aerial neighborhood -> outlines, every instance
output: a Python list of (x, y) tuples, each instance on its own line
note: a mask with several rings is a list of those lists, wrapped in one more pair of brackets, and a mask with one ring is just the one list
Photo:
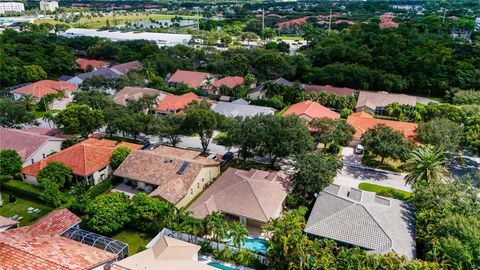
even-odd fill
[(70, 1), (0, 2), (0, 270), (60, 270), (249, 269), (302, 270), (341, 269), (390, 270), (479, 270), (480, 262), (480, 2), (476, 1), (236, 1)]

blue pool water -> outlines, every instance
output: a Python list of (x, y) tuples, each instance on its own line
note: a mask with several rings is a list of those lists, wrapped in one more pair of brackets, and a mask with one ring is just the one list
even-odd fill
[[(261, 238), (245, 238), (245, 242), (243, 244), (242, 242), (241, 248), (243, 248), (259, 253), (265, 253), (267, 250), (268, 245), (266, 240)], [(233, 246), (233, 239), (229, 239), (228, 241), (229, 245)]]
[(208, 265), (209, 265), (216, 268), (224, 270), (235, 270), (235, 268), (230, 267), (226, 266), (216, 263), (215, 263), (211, 262), (213, 263), (208, 263)]

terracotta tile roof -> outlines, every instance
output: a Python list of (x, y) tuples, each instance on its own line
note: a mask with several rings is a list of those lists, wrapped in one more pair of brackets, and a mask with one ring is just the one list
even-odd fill
[(182, 83), (186, 85), (191, 88), (198, 88), (207, 77), (208, 76), (212, 76), (211, 74), (204, 72), (189, 71), (183, 70), (178, 70), (169, 78), (168, 82), (171, 83)]
[(123, 105), (127, 105), (127, 101), (130, 100), (139, 100), (141, 97), (146, 96), (157, 96), (157, 97), (163, 94), (164, 96), (168, 94), (156, 89), (149, 88), (135, 87), (124, 87), (124, 88), (116, 93), (113, 99), (113, 100), (116, 104)]
[(307, 22), (307, 18), (310, 18), (308, 17), (305, 17), (301, 18), (285, 21), (277, 24), (277, 27), (287, 27), (293, 25), (306, 23)]
[(378, 18), (380, 18), (380, 22), (379, 25), (380, 29), (391, 28), (397, 28), (399, 27), (399, 23), (393, 21), (393, 20), (395, 17), (396, 16), (392, 13), (385, 13)]
[(129, 62), (126, 63), (120, 64), (119, 64), (112, 66), (110, 69), (115, 72), (121, 75), (124, 75), (133, 70), (138, 70), (143, 68), (143, 67), (142, 63), (137, 60)]
[(80, 223), (81, 219), (77, 216), (65, 208), (60, 210), (54, 211), (50, 213), (35, 223), (27, 227), (26, 228), (26, 232), (37, 235), (61, 235), (70, 228)]
[[(141, 150), (132, 152), (122, 164), (115, 171), (114, 175), (140, 181), (158, 186), (149, 196), (158, 196), (172, 203), (176, 204), (184, 197), (203, 167), (208, 166), (219, 166), (218, 162), (208, 158), (199, 156), (199, 152), (164, 146), (161, 146), (152, 151), (147, 151)], [(187, 162), (188, 166), (181, 175), (177, 173), (184, 163)]]
[(417, 102), (417, 98), (416, 97), (403, 94), (394, 94), (386, 92), (380, 92), (360, 91), (357, 102), (356, 106), (357, 110), (365, 106), (373, 110), (377, 107), (384, 107), (390, 104), (395, 103), (415, 106)]
[(188, 209), (196, 218), (203, 218), (210, 213), (217, 211), (242, 216), (262, 222), (267, 222), (270, 218), (274, 218), (279, 216), (281, 212), (283, 202), (287, 195), (286, 188), (288, 184), (283, 176), (276, 172), (270, 172), (252, 169), (250, 171), (246, 171), (233, 168), (228, 168)]
[(77, 58), (76, 60), (76, 64), (77, 64), (79, 68), (85, 71), (88, 69), (88, 66), (92, 66), (95, 69), (100, 68), (104, 68), (109, 66), (110, 64), (109, 62), (98, 60), (92, 60), (80, 58)]
[(314, 92), (319, 93), (324, 92), (331, 93), (342, 96), (351, 96), (355, 94), (356, 90), (351, 88), (343, 87), (337, 87), (330, 85), (310, 85), (306, 84), (305, 86), (304, 84), (304, 90), (307, 92)]
[(154, 109), (160, 111), (169, 111), (173, 110), (174, 111), (179, 110), (184, 108), (189, 104), (194, 101), (196, 101), (200, 102), (202, 100), (195, 94), (190, 92), (180, 96), (173, 95), (169, 95), (165, 96)]
[(9, 227), (19, 223), (18, 221), (5, 217), (0, 215), (0, 228), (3, 227)]
[(73, 226), (81, 220), (65, 208), (52, 213), (43, 218), (36, 223), (30, 226), (10, 230), (0, 233), (0, 269), (5, 270), (16, 270), (20, 269), (25, 270), (49, 269), (62, 270), (83, 270), (92, 269), (114, 260), (117, 255), (60, 236), (60, 233), (68, 226)]
[(224, 85), (229, 88), (233, 88), (237, 86), (238, 85), (243, 85), (244, 83), (244, 78), (239, 76), (228, 76), (216, 81), (211, 85), (218, 88)]
[(300, 116), (304, 115), (309, 117), (313, 119), (318, 118), (324, 118), (339, 119), (341, 115), (327, 108), (316, 102), (311, 101), (307, 100), (302, 102), (291, 105), (283, 115), (285, 116), (293, 114)]
[(82, 176), (88, 176), (109, 164), (112, 153), (115, 149), (121, 146), (125, 146), (133, 150), (139, 149), (143, 146), (125, 142), (117, 143), (116, 141), (108, 140), (101, 140), (90, 138), (61, 151), (22, 169), (22, 173), (29, 175), (36, 176), (40, 170), (44, 168), (49, 162), (60, 162), (71, 168), (74, 174)]
[(0, 128), (0, 150), (10, 149), (16, 151), (20, 156), (23, 162), (28, 158), (44, 144), (51, 140), (61, 141), (64, 139), (45, 135), (41, 135), (35, 132), (33, 133), (26, 130)]
[(396, 121), (389, 120), (377, 119), (373, 118), (373, 116), (365, 112), (358, 112), (351, 115), (347, 118), (347, 123), (353, 126), (356, 131), (354, 135), (354, 139), (360, 139), (361, 137), (367, 130), (372, 128), (379, 124), (383, 124), (395, 130), (402, 132), (406, 138), (414, 139), (416, 133), (417, 125), (416, 123), (412, 123)]
[(38, 98), (42, 98), (44, 96), (48, 94), (55, 94), (61, 91), (74, 91), (78, 89), (78, 87), (72, 84), (50, 80), (42, 80), (16, 89), (10, 92), (10, 93), (14, 94), (25, 95), (29, 94), (34, 96)]

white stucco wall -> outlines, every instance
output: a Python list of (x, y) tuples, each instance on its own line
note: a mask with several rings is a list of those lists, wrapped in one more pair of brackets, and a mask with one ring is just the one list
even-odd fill
[(211, 181), (215, 178), (220, 174), (220, 166), (213, 166), (211, 167), (203, 167), (201, 171), (199, 173), (195, 180), (187, 191), (187, 192), (184, 198), (176, 204), (177, 207), (181, 207), (186, 205), (200, 192), (204, 189), (205, 185)]
[(63, 140), (59, 139), (51, 139), (45, 143), (40, 147), (29, 157), (23, 162), (23, 167), (29, 166), (30, 165), (43, 159), (53, 152), (59, 152), (61, 149), (62, 144)]

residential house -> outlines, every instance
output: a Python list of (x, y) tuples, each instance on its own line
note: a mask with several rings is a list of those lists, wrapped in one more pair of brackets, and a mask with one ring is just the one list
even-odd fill
[[(109, 62), (98, 60), (94, 60), (79, 58), (77, 58), (76, 61), (75, 61), (80, 70), (85, 71), (83, 72), (92, 71), (102, 68), (107, 68), (110, 64)], [(89, 67), (91, 67), (91, 70), (89, 70)]]
[(216, 112), (222, 115), (229, 117), (252, 117), (258, 115), (272, 115), (277, 111), (274, 109), (269, 107), (253, 105), (249, 105), (248, 102), (242, 99), (238, 99), (232, 102), (227, 102), (221, 101), (217, 103), (212, 104), (211, 109)]
[(11, 93), (16, 101), (25, 95), (31, 95), (38, 99), (40, 99), (45, 96), (49, 94), (57, 94), (62, 91), (65, 97), (70, 97), (74, 91), (78, 90), (78, 87), (74, 85), (69, 83), (50, 80), (41, 80), (43, 81), (38, 81), (19, 88), (17, 88), (9, 92)]
[(219, 162), (208, 158), (200, 156), (200, 152), (164, 146), (161, 146), (153, 150), (141, 150), (132, 152), (114, 173), (114, 175), (124, 178), (125, 183), (147, 193), (150, 197), (157, 197), (163, 199), (172, 203), (179, 207), (187, 205), (197, 194), (203, 190), (205, 185), (210, 182), (220, 174), (220, 169)]
[(63, 235), (67, 230), (77, 227), (81, 220), (67, 209), (63, 209), (52, 212), (30, 226), (23, 227), (0, 232), (0, 268), (4, 270), (33, 269), (79, 270), (94, 270), (109, 269), (110, 266), (116, 259), (118, 255), (68, 238)]
[(166, 95), (158, 104), (154, 109), (157, 115), (175, 114), (180, 112), (191, 103), (194, 101), (201, 102), (202, 100), (195, 94), (190, 92), (180, 96), (174, 95)]
[(200, 249), (200, 246), (193, 244), (167, 236), (162, 235), (156, 237), (148, 244), (147, 249), (124, 259), (113, 264), (111, 270), (136, 270), (140, 269), (145, 270), (155, 270), (159, 269), (166, 270), (176, 270), (180, 269), (199, 270), (214, 270), (214, 267), (198, 262), (198, 253)]
[[(5, 231), (14, 227), (18, 227), (19, 222), (15, 220), (5, 217), (0, 215), (0, 232), (1, 232)], [(0, 204), (2, 199), (3, 198), (0, 198)]]
[(305, 84), (304, 87), (305, 92), (310, 93), (314, 92), (318, 94), (322, 92), (324, 92), (341, 96), (352, 96), (359, 92), (360, 91), (351, 88), (343, 87), (337, 87), (330, 85), (317, 85)]
[(180, 83), (184, 84), (189, 87), (197, 89), (201, 87), (205, 87), (208, 88), (208, 83), (213, 83), (213, 77), (210, 73), (202, 72), (191, 71), (181, 70), (177, 70), (167, 81), (169, 86), (173, 87)]
[(41, 134), (27, 130), (0, 128), (0, 150), (4, 150), (8, 149), (15, 150), (19, 155), (23, 163), (21, 167), (25, 167), (44, 159), (51, 154), (58, 152), (61, 150), (64, 138), (60, 137)]
[(79, 86), (86, 80), (95, 77), (102, 77), (109, 80), (114, 79), (121, 77), (121, 75), (115, 72), (109, 68), (102, 68), (89, 72), (83, 73), (73, 77), (66, 82)]
[(250, 228), (259, 228), (267, 223), (270, 219), (279, 217), (283, 208), (283, 203), (287, 195), (288, 182), (286, 180), (285, 176), (277, 172), (271, 172), (252, 169), (248, 171), (233, 168), (229, 168), (199, 196), (188, 209), (197, 218), (203, 218), (212, 212), (219, 211), (226, 215), (227, 218), (238, 221)]
[(130, 62), (114, 65), (110, 68), (110, 69), (120, 75), (125, 75), (129, 72), (143, 69), (143, 66), (141, 62), (137, 60), (135, 60)]
[(240, 76), (228, 76), (213, 82), (211, 90), (209, 90), (209, 93), (216, 94), (221, 94), (220, 89), (221, 87), (225, 87), (231, 89), (235, 88), (235, 87), (244, 85), (244, 78)]
[(394, 94), (382, 91), (378, 92), (362, 91), (359, 93), (358, 100), (356, 106), (356, 112), (364, 111), (368, 112), (382, 115), (385, 113), (385, 109), (389, 104), (396, 103), (403, 105), (410, 105), (415, 106), (417, 102), (417, 98), (413, 96), (402, 94)]
[(384, 13), (383, 15), (379, 16), (380, 21), (379, 25), (380, 29), (391, 28), (397, 28), (399, 27), (399, 23), (393, 21), (395, 17), (396, 16), (392, 13)]
[(137, 101), (141, 98), (145, 96), (156, 96), (156, 105), (167, 96), (172, 95), (165, 92), (150, 88), (134, 87), (124, 87), (123, 89), (117, 92), (113, 98), (114, 103), (125, 106), (128, 104), (128, 101)]
[(111, 140), (90, 138), (74, 145), (59, 152), (49, 156), (22, 169), (23, 181), (33, 184), (38, 185), (37, 176), (40, 170), (44, 168), (50, 162), (61, 162), (66, 166), (71, 168), (75, 177), (78, 179), (85, 179), (92, 180), (94, 184), (98, 184), (107, 178), (111, 174), (112, 170), (110, 166), (110, 159), (113, 151), (119, 147), (124, 146), (134, 150), (139, 149), (143, 146), (125, 142), (118, 142)]
[[(292, 87), (296, 84), (285, 79), (280, 77), (280, 78), (266, 82), (260, 84), (255, 87), (247, 96), (252, 99), (263, 99), (267, 98), (267, 92), (266, 94), (265, 84), (269, 82), (273, 84), (284, 85), (290, 87)], [(304, 86), (300, 85), (298, 86), (302, 87)]]
[(329, 118), (335, 120), (340, 119), (340, 114), (339, 114), (316, 102), (311, 101), (307, 100), (292, 105), (282, 114), (285, 116), (291, 115), (293, 114), (298, 116), (302, 120), (308, 123), (315, 119), (325, 118)]
[(415, 229), (414, 217), (411, 205), (399, 200), (378, 196), (372, 192), (368, 192), (349, 187), (332, 184), (319, 193), (304, 230), (307, 235), (331, 239), (348, 246), (358, 246), (371, 252), (383, 254), (393, 251), (401, 256), (405, 256), (409, 259), (414, 259), (416, 254)]
[(369, 129), (373, 128), (379, 124), (383, 124), (395, 130), (399, 131), (403, 133), (406, 139), (415, 139), (416, 134), (416, 130), (418, 125), (415, 123), (404, 122), (398, 121), (379, 119), (374, 118), (373, 116), (365, 112), (358, 112), (351, 115), (347, 118), (347, 123), (351, 125), (355, 130), (354, 139), (351, 143), (351, 145), (357, 145), (361, 140), (362, 135)]

